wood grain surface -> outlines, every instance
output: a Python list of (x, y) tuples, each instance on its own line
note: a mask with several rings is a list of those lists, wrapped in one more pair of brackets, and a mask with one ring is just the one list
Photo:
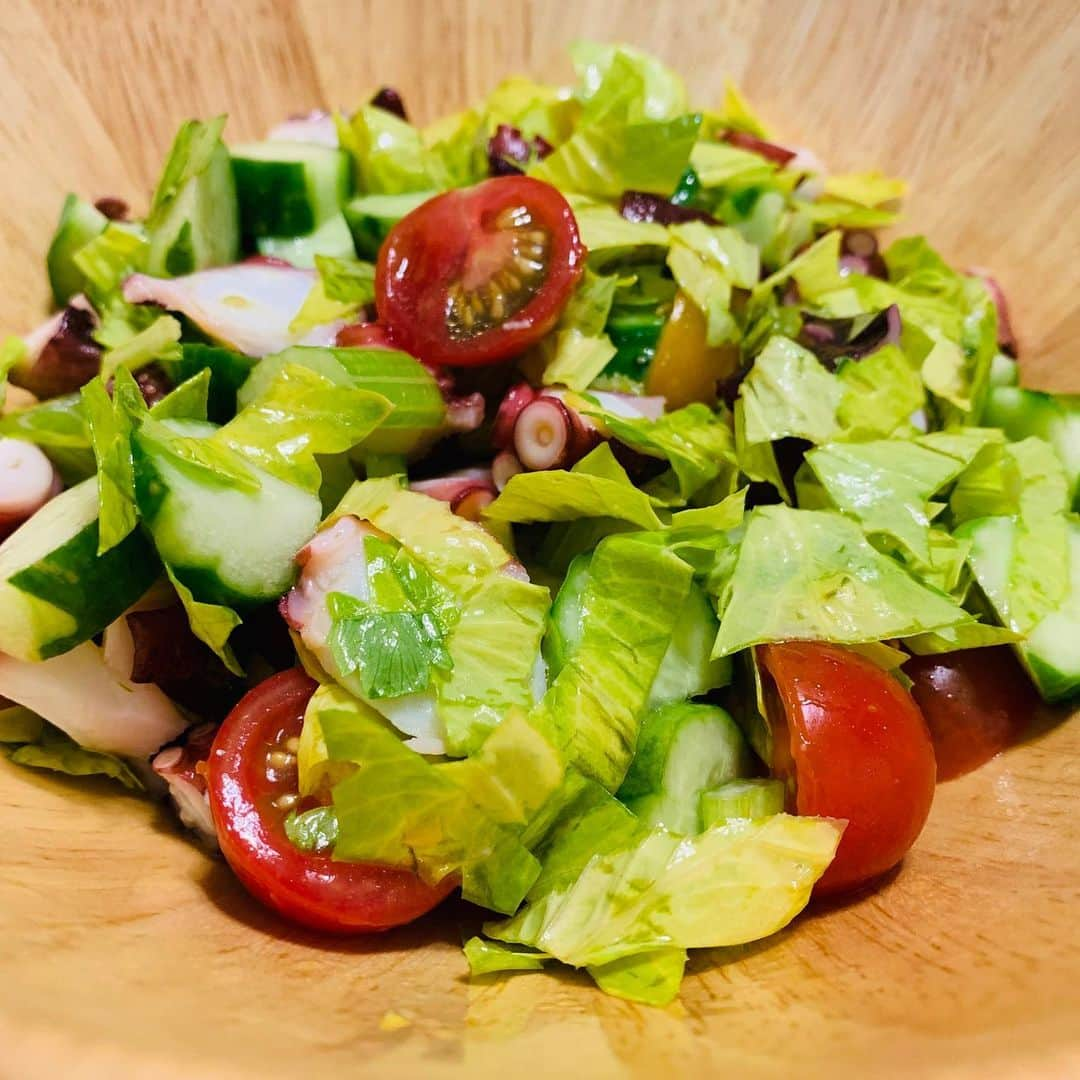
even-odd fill
[[(0, 764), (0, 812), (6, 827), (0, 865), (0, 1077), (581, 1076), (1080, 1077), (1080, 724), (1053, 726), (972, 776), (942, 786), (927, 831), (899, 874), (876, 892), (839, 908), (814, 908), (788, 931), (759, 946), (694, 955), (680, 1003), (658, 1011), (603, 997), (584, 977), (535, 975), (469, 984), (459, 945), (476, 914), (460, 906), (419, 927), (344, 946), (287, 929), (247, 899), (225, 868), (184, 841), (163, 810), (96, 784), (78, 784)], [(297, 0), (3, 0), (0, 4), (0, 241), (6, 258), (0, 333), (24, 331), (45, 312), (43, 253), (65, 191), (123, 196), (140, 209), (180, 120), (228, 110), (232, 139), (255, 137), (283, 116), (320, 104), (354, 106), (382, 82), (395, 85), (421, 120), (469, 102), (510, 72), (569, 78), (563, 45), (577, 36), (627, 40), (653, 50), (685, 73), (696, 101), (716, 102), (726, 75), (735, 77), (783, 137), (812, 146), (836, 171), (877, 166), (912, 180), (906, 227), (925, 232), (956, 262), (993, 267), (1011, 298), (1028, 383), (1080, 392), (1080, 216), (1080, 9), (1075, 1), (903, 0), (683, 0), (678, 4), (580, 0), (570, 3)]]

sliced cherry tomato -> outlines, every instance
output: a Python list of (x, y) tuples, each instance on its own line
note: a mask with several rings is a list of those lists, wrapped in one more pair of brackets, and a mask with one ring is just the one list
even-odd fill
[(386, 324), (392, 341), (421, 360), (437, 364), (473, 366), (494, 363), (519, 354), (552, 330), (583, 272), (585, 252), (572, 211), (563, 196), (551, 185), (523, 176), (493, 178), (466, 189), (450, 191), (425, 202), (395, 225), (380, 249), (376, 274), (376, 304), (380, 321)]
[(913, 682), (912, 694), (925, 716), (934, 743), (938, 781), (954, 778), (976, 768), (1022, 737), (1039, 707), (1039, 697), (1010, 646), (997, 646), (930, 656), (913, 657), (904, 664), (904, 671)]
[(336, 339), (336, 345), (340, 347), (378, 348), (392, 349), (395, 347), (385, 327), (377, 322), (353, 323), (344, 327), (338, 332)]
[(764, 669), (769, 720), (778, 751), (772, 767), (788, 782), (795, 812), (848, 820), (836, 857), (816, 886), (817, 892), (835, 892), (861, 885), (894, 867), (914, 843), (927, 819), (935, 790), (935, 760), (927, 725), (915, 701), (893, 677), (866, 658), (837, 646), (811, 642), (791, 642), (760, 647), (758, 656)]
[(283, 825), (288, 812), (296, 805), (298, 780), (295, 752), (305, 708), (317, 685), (297, 668), (268, 678), (243, 698), (225, 720), (214, 739), (207, 766), (210, 804), (222, 852), (241, 882), (255, 897), (291, 920), (321, 930), (339, 933), (379, 931), (412, 921), (438, 905), (457, 884), (451, 878), (431, 887), (410, 871), (382, 865), (336, 861), (328, 855), (305, 852), (290, 843)]

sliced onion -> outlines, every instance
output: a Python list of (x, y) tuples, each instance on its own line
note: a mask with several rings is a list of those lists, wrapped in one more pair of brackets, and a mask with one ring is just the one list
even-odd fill
[(544, 396), (535, 399), (521, 410), (514, 428), (513, 445), (518, 458), (526, 469), (536, 471), (557, 468), (564, 464), (573, 448), (573, 427), (569, 411), (561, 401), (552, 397)]
[(183, 314), (211, 337), (247, 355), (261, 357), (296, 344), (333, 345), (343, 325), (341, 321), (329, 323), (302, 334), (293, 333), (290, 327), (317, 278), (316, 271), (251, 261), (231, 266), (202, 271), (173, 279), (161, 279), (142, 274), (131, 275), (123, 285), (124, 298), (130, 303), (150, 302)]
[(323, 110), (314, 110), (309, 113), (292, 117), (272, 129), (267, 135), (267, 140), (280, 141), (302, 142), (334, 148), (338, 147), (339, 143), (336, 125), (332, 116)]

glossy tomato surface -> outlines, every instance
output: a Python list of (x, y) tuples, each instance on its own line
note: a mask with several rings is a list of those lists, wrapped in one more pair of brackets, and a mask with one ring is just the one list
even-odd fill
[(270, 677), (244, 697), (224, 721), (213, 742), (207, 766), (210, 804), (222, 852), (241, 882), (257, 898), (291, 920), (316, 929), (338, 933), (376, 931), (407, 923), (435, 907), (456, 885), (450, 878), (432, 888), (410, 871), (381, 865), (335, 861), (329, 855), (305, 852), (292, 845), (285, 832), (284, 819), (296, 803), (298, 779), (295, 752), (306, 706), (317, 685), (298, 668)]
[(790, 642), (759, 647), (758, 657), (764, 671), (774, 743), (778, 748), (773, 767), (793, 788), (793, 810), (800, 813), (848, 820), (835, 859), (817, 885), (816, 893), (834, 892), (852, 888), (881, 875), (897, 864), (916, 840), (929, 814), (936, 782), (935, 758), (927, 725), (915, 701), (897, 680), (861, 655), (834, 645), (811, 642)]
[(394, 226), (380, 249), (376, 273), (376, 304), (379, 317), (396, 345), (425, 362), (456, 366), (491, 364), (518, 355), (553, 329), (583, 272), (585, 252), (572, 211), (563, 196), (550, 185), (523, 175), (490, 179), (472, 187), (444, 193), (419, 206)]
[(912, 693), (926, 720), (934, 743), (938, 780), (947, 780), (973, 770), (1021, 738), (1040, 708), (1040, 701), (1032, 684), (1009, 645), (910, 658), (902, 668), (913, 682)]

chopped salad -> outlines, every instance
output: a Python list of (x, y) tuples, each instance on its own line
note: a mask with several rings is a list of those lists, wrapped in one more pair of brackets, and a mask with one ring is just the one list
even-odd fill
[(773, 934), (817, 896), (874, 884), (916, 843), (940, 780), (970, 769), (1021, 736), (1036, 707), (1080, 692), (1080, 401), (1021, 388), (1005, 296), (990, 273), (953, 268), (922, 236), (878, 239), (896, 221), (904, 184), (875, 172), (843, 175), (774, 135), (730, 84), (718, 109), (694, 109), (677, 74), (631, 47), (577, 43), (572, 88), (508, 78), (480, 105), (421, 128), (389, 87), (354, 112), (291, 117), (258, 143), (225, 143), (225, 117), (182, 125), (144, 215), (117, 199), (68, 196), (45, 260), (56, 314), (0, 348), (0, 737), (13, 763), (112, 780), (172, 800), (184, 825), (223, 855), (250, 893), (288, 919), (335, 934), (382, 930), (415, 920), (456, 892), (488, 913), (464, 947), (473, 974), (584, 967), (604, 992), (657, 1005), (677, 995), (689, 949), (743, 944)]

